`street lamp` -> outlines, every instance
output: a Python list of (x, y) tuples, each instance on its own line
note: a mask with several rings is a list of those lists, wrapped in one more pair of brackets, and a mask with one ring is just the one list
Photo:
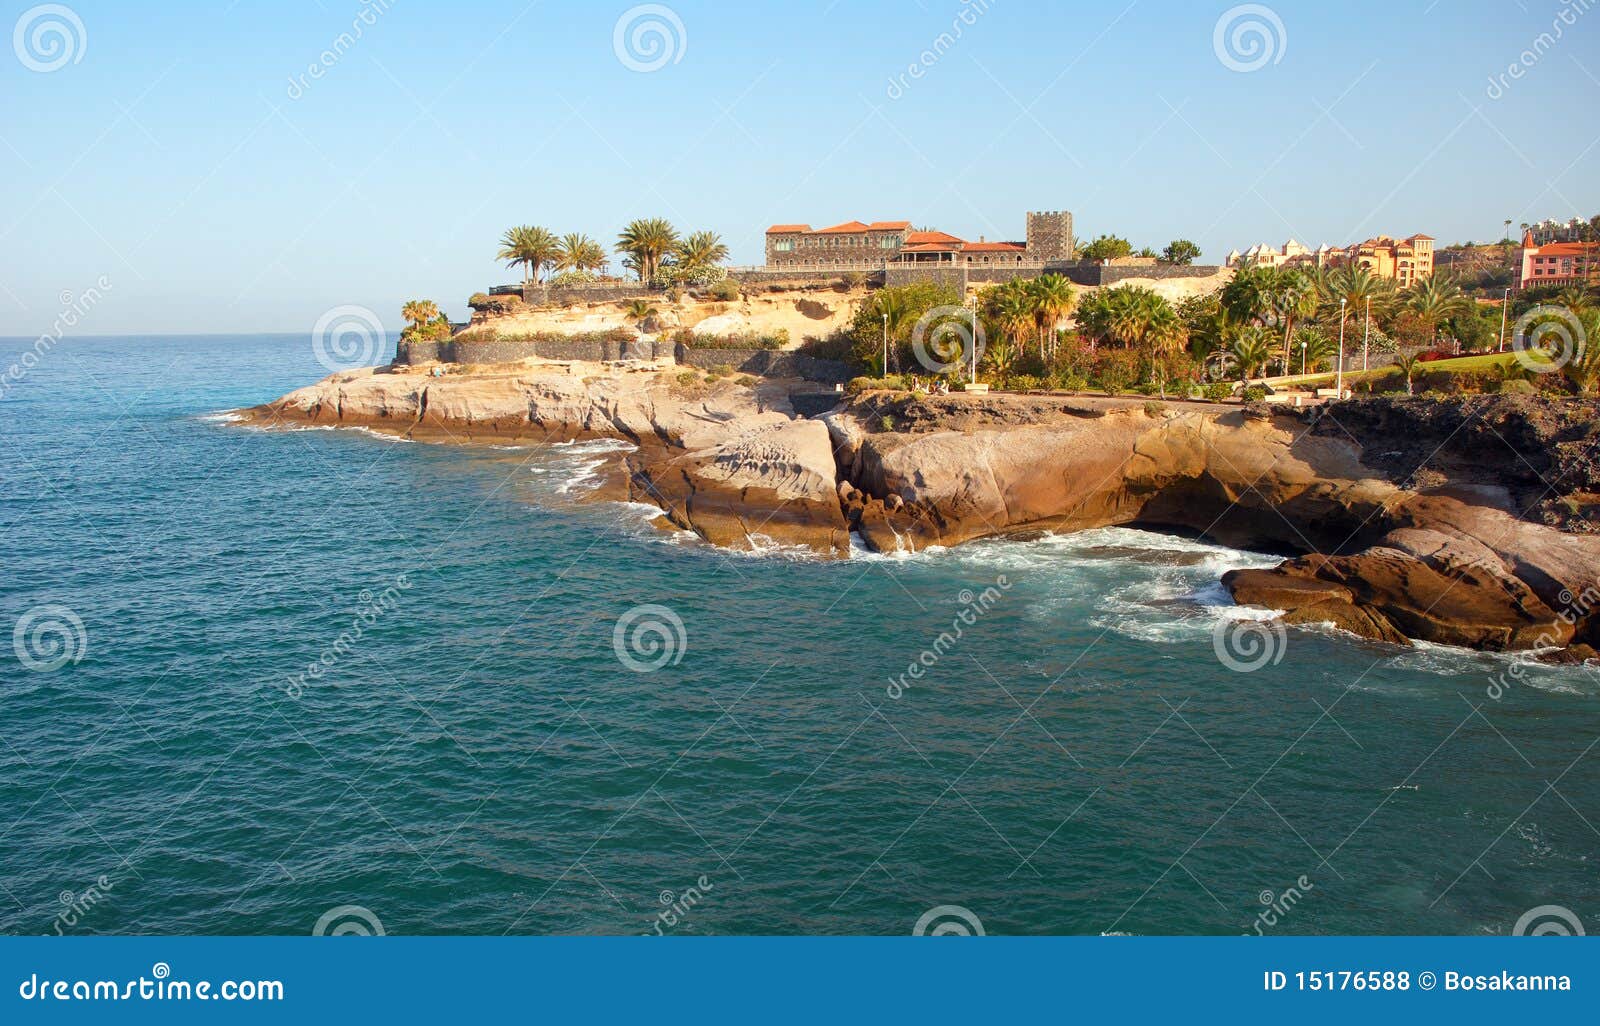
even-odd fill
[(887, 378), (888, 374), (888, 335), (887, 328), (889, 316), (887, 312), (882, 314), (883, 328), (882, 344), (883, 348), (882, 371), (882, 376)]
[(1346, 312), (1347, 298), (1341, 296), (1341, 315), (1337, 369), (1336, 376), (1336, 393), (1339, 398), (1343, 398), (1342, 376), (1343, 372)]
[(977, 300), (974, 296), (970, 301), (972, 303), (971, 320), (970, 368), (970, 378), (969, 383), (976, 384), (977, 380), (976, 366), (977, 362), (978, 336), (978, 317)]
[(1300, 344), (1302, 351), (1302, 377), (1306, 376), (1307, 364), (1307, 343), (1303, 339)]

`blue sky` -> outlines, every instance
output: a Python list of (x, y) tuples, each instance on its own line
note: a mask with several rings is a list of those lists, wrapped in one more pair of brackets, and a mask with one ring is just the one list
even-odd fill
[[(1600, 213), (1600, 9), (1576, 15), (1518, 78), (1490, 85), (1573, 5), (1551, 0), (1404, 0), (1268, 4), (1282, 31), (1257, 12), (1234, 17), (1266, 25), (1274, 58), (1256, 71), (1231, 70), (1249, 57), (1214, 45), (1215, 27), (1234, 4), (1201, 0), (814, 2), (672, 0), (674, 60), (654, 72), (632, 71), (614, 52), (614, 28), (632, 3), (351, 0), (125, 3), (77, 0), (73, 60), (54, 71), (31, 71), (18, 51), (0, 49), (0, 334), (32, 337), (51, 329), (66, 294), (111, 283), (77, 333), (307, 331), (323, 312), (342, 303), (370, 306), (399, 328), (398, 306), (407, 298), (432, 297), (459, 320), (469, 293), (516, 277), (493, 260), (498, 234), (515, 222), (588, 232), (609, 244), (627, 219), (651, 215), (722, 233), (738, 263), (758, 263), (767, 224), (906, 218), (971, 237), (1020, 238), (1026, 209), (1072, 209), (1080, 236), (1112, 231), (1157, 249), (1178, 235), (1198, 240), (1210, 262), (1257, 241), (1349, 242), (1378, 233), (1428, 232), (1445, 242), (1496, 235), (1501, 223)], [(366, 12), (371, 23), (320, 79), (290, 84)], [(969, 22), (920, 74), (890, 87), (966, 11)], [(13, 1), (0, 10), (0, 29), (56, 16)]]

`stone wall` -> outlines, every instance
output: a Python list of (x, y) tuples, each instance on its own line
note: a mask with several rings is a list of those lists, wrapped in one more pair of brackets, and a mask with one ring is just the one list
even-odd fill
[(1073, 240), (1073, 215), (1066, 211), (1046, 211), (1027, 213), (1026, 248), (1029, 259), (1042, 261), (1073, 260), (1076, 256)]
[(740, 373), (777, 378), (797, 378), (829, 384), (848, 382), (853, 375), (849, 367), (841, 362), (817, 359), (799, 353), (771, 350), (693, 348), (678, 345), (674, 351), (678, 364), (703, 369), (724, 365), (730, 366)]
[(575, 338), (568, 340), (463, 339), (438, 342), (412, 342), (400, 344), (394, 363), (412, 365), (429, 362), (487, 364), (519, 361), (531, 357), (556, 360), (608, 361), (637, 359), (642, 360), (658, 359), (671, 351), (671, 344), (656, 338), (645, 338), (626, 341)]
[(962, 290), (966, 288), (970, 272), (965, 265), (956, 264), (936, 265), (938, 264), (920, 265), (913, 264), (904, 266), (890, 266), (886, 272), (886, 284), (891, 287), (917, 283), (929, 282), (946, 285)]

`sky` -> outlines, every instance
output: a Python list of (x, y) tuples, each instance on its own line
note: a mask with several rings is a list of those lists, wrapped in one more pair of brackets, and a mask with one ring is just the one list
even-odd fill
[(500, 233), (521, 222), (591, 234), (609, 246), (627, 220), (651, 215), (722, 234), (737, 264), (759, 264), (767, 225), (906, 219), (972, 238), (1021, 239), (1027, 210), (1072, 210), (1079, 237), (1116, 233), (1158, 250), (1178, 236), (1198, 241), (1207, 263), (1257, 242), (1349, 243), (1377, 234), (1429, 233), (1444, 243), (1499, 237), (1503, 223), (1600, 214), (1600, 8), (1589, 0), (1396, 0), (1238, 5), (1210, 0), (1109, 0), (1097, 3), (934, 0), (709, 3), (350, 0), (165, 0), (162, 4), (78, 0), (64, 6), (6, 2), (0, 16), (13, 42), (0, 67), (0, 335), (34, 337), (55, 329), (64, 311), (92, 288), (99, 298), (66, 334), (296, 332), (343, 304), (368, 306), (398, 330), (403, 301), (429, 297), (460, 321), (470, 294), (520, 277), (494, 260)]

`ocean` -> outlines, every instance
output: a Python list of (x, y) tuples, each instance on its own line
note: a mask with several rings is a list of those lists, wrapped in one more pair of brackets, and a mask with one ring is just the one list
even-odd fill
[[(226, 411), (266, 401), (324, 375), (305, 335), (67, 339), (7, 383), (0, 407), (1, 626), (13, 644), (0, 650), (0, 929), (12, 934), (911, 934), (1504, 934), (1563, 913), (1600, 929), (1600, 674), (1442, 648), (1388, 649), (1329, 631), (1280, 628), (1230, 604), (1216, 580), (1229, 567), (1271, 565), (1276, 557), (1123, 528), (985, 542), (908, 557), (819, 562), (784, 551), (734, 555), (649, 525), (649, 509), (591, 500), (595, 468), (618, 443), (454, 448), (343, 430), (266, 431), (231, 423)], [(34, 340), (0, 340), (0, 366), (11, 366)]]

